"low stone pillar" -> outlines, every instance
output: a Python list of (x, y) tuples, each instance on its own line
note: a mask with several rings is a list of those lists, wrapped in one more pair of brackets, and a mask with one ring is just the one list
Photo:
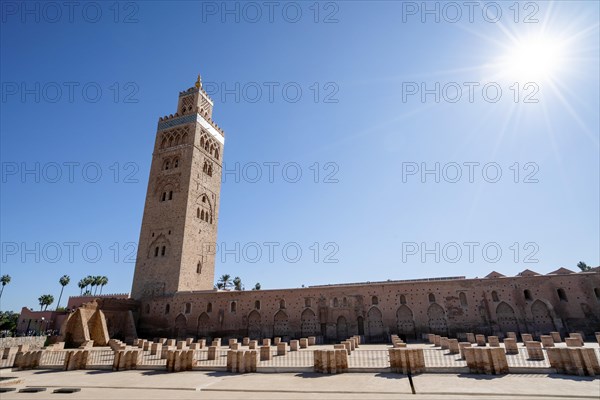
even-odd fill
[(280, 342), (281, 344), (281, 337), (274, 337), (273, 342), (273, 343), (276, 347)]
[(300, 348), (304, 348), (303, 349), (308, 347), (308, 339), (306, 338), (301, 338), (300, 341)]
[(162, 344), (164, 347), (167, 343), (167, 340), (169, 339), (166, 338), (159, 338), (158, 341), (158, 343)]
[(441, 336), (437, 335), (435, 335), (434, 338), (434, 346), (436, 347), (440, 347), (441, 343)]
[(584, 340), (582, 334), (578, 333), (570, 333), (569, 336), (571, 338), (578, 339), (580, 343), (580, 346), (584, 346)]
[(256, 372), (257, 370), (258, 360), (258, 352), (255, 350), (244, 351), (244, 360), (246, 371), (247, 372)]
[(176, 340), (174, 339), (169, 339), (166, 341), (166, 345), (169, 347), (176, 346)]
[(186, 342), (184, 341), (178, 341), (177, 344), (177, 350), (186, 350), (187, 348)]
[(281, 342), (277, 344), (277, 355), (280, 356), (285, 356), (287, 353), (287, 345), (285, 342)]
[(430, 333), (431, 334), (427, 334), (427, 339), (429, 344), (434, 344), (435, 342), (435, 335)]
[(466, 337), (467, 341), (473, 344), (477, 343), (476, 342), (475, 334), (473, 333), (466, 333)]
[(578, 338), (569, 337), (565, 338), (566, 347), (582, 347), (582, 344), (580, 339)]
[(238, 343), (237, 339), (229, 339), (228, 341), (228, 345), (230, 349), (231, 349), (231, 348), (233, 344), (237, 344)]
[(160, 343), (152, 343), (150, 350), (150, 354), (153, 355), (158, 355), (160, 358), (160, 354), (162, 350), (162, 344)]
[(356, 342), (356, 346), (354, 347), (359, 347), (361, 343), (361, 336), (359, 335), (354, 335), (353, 338), (355, 338)]
[(543, 360), (545, 359), (543, 350), (540, 342), (534, 341), (526, 341), (525, 344), (527, 351), (529, 360)]
[(214, 338), (212, 342), (212, 346), (221, 347), (221, 338)]
[(486, 340), (485, 335), (478, 334), (477, 336), (476, 334), (476, 340), (477, 346), (484, 347), (486, 346)]
[(460, 352), (459, 344), (458, 339), (448, 339), (448, 344), (449, 354), (459, 354)]
[(154, 342), (146, 341), (145, 341), (143, 345), (143, 351), (150, 351), (151, 347), (151, 346), (153, 343)]
[(234, 370), (234, 366), (236, 366), (237, 362), (237, 355), (238, 351), (233, 350), (229, 350), (228, 352), (227, 350), (227, 355), (226, 368), (227, 372), (235, 372)]
[(316, 336), (309, 336), (308, 339), (308, 345), (311, 346), (316, 345)]
[(239, 350), (239, 345), (240, 347), (239, 343), (235, 342), (237, 343), (234, 343), (230, 344), (229, 348), (232, 350)]
[(576, 347), (577, 348), (559, 348), (556, 347), (547, 349), (548, 357), (551, 367), (556, 369), (556, 373), (583, 376), (595, 376), (600, 375), (600, 366), (594, 350), (593, 348)]
[(201, 349), (200, 344), (198, 343), (192, 343), (188, 346), (188, 350), (197, 350)]
[(478, 374), (504, 374), (508, 373), (508, 363), (503, 349), (491, 347), (469, 347), (464, 348), (464, 352), (467, 365), (471, 373)]
[(505, 349), (506, 354), (518, 354), (519, 352), (516, 339), (510, 338), (505, 338), (503, 341)]
[(551, 335), (542, 335), (540, 336), (541, 342), (544, 348), (553, 347), (555, 347), (555, 344), (553, 339)]
[(207, 359), (210, 360), (216, 360), (216, 356), (217, 346), (209, 346), (208, 348)]
[(199, 344), (199, 348), (201, 349), (206, 347), (206, 339), (200, 339), (196, 342)]
[(600, 332), (595, 332), (595, 336), (598, 343), (600, 346)]
[(527, 333), (523, 333), (522, 335), (521, 333), (521, 338), (523, 343), (525, 344), (527, 342), (533, 341), (533, 337), (532, 335)]
[(187, 346), (188, 346), (194, 342), (194, 338), (186, 338), (186, 340), (185, 341)]
[(340, 349), (338, 350), (314, 350), (314, 371), (320, 373), (326, 373), (333, 374), (348, 372), (348, 356), (345, 350)]
[(70, 371), (71, 370), (76, 370), (85, 369), (87, 364), (87, 360), (89, 356), (89, 350), (75, 350), (77, 351), (67, 352), (68, 356), (65, 357), (64, 370)]
[(250, 338), (248, 337), (244, 337), (242, 340), (242, 345), (244, 346), (248, 346), (250, 341)]
[(271, 355), (270, 346), (268, 345), (262, 345), (260, 349), (260, 361), (267, 361), (271, 360)]
[(349, 343), (350, 341), (351, 347), (351, 351), (354, 351), (355, 349), (355, 339), (353, 338), (348, 339)]
[(514, 339), (516, 343), (518, 341), (517, 334), (514, 332), (507, 332), (507, 338)]
[(555, 344), (556, 343), (561, 343), (562, 341), (562, 340), (561, 336), (559, 332), (550, 332), (550, 336), (551, 336)]
[(408, 374), (412, 374), (424, 372), (425, 368), (424, 354), (423, 349), (393, 348), (388, 350), (390, 362), (391, 371), (395, 373)]
[(264, 338), (262, 342), (262, 346), (271, 346), (271, 339), (269, 338)]
[(346, 349), (345, 345), (341, 344), (334, 344), (334, 350), (344, 350)]
[(168, 351), (172, 351), (176, 350), (176, 347), (174, 346), (163, 346), (161, 353), (161, 359), (167, 359), (167, 355)]
[(490, 347), (500, 347), (499, 340), (498, 336), (488, 336), (488, 343)]
[(256, 340), (251, 340), (248, 345), (250, 350), (254, 350), (257, 349), (258, 345), (258, 341)]
[(444, 350), (448, 349), (448, 338), (446, 337), (440, 337), (440, 346), (442, 350)]
[(298, 351), (299, 349), (299, 340), (291, 340), (290, 343), (290, 351)]
[(469, 342), (460, 342), (458, 343), (459, 347), (459, 350), (461, 355), (461, 359), (465, 359), (464, 349), (467, 348), (469, 348), (473, 345)]
[(345, 350), (346, 350), (348, 355), (351, 355), (352, 349), (351, 351), (351, 346), (350, 341), (346, 340), (344, 341), (342, 341), (341, 344), (345, 346)]

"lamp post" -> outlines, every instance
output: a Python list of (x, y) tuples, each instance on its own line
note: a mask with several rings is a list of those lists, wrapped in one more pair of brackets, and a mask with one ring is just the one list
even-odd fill
[(45, 324), (45, 317), (43, 317), (41, 318), (40, 327), (40, 336), (44, 335), (43, 334), (43, 330), (42, 330)]

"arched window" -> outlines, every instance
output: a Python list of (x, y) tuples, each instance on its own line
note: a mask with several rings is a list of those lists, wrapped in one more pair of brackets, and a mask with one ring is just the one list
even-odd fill
[(347, 306), (348, 302), (347, 303), (347, 299), (348, 298), (344, 297), (342, 302), (342, 306), (345, 307)]
[(205, 217), (205, 215), (204, 210), (202, 210), (200, 214), (200, 217), (203, 221)]
[(233, 313), (235, 313), (237, 309), (237, 303), (234, 301), (232, 301), (230, 305), (230, 311)]
[(336, 299), (335, 297), (333, 300), (333, 307), (337, 307), (339, 306), (338, 301), (337, 297)]
[(201, 214), (200, 212), (200, 208), (197, 208), (197, 218), (200, 218)]
[(594, 289), (594, 293), (595, 295), (597, 300), (600, 301), (600, 288), (596, 288)]
[(285, 300), (281, 299), (279, 303), (279, 308), (281, 309), (285, 309), (286, 307)]
[(189, 302), (185, 304), (185, 313), (188, 314), (191, 312), (191, 302), (190, 304)]
[(433, 293), (429, 293), (428, 298), (430, 303), (434, 303), (436, 302), (435, 295)]
[(178, 168), (179, 161), (178, 158), (175, 158), (174, 160), (174, 164), (173, 162), (174, 166), (172, 167), (177, 168)]
[(372, 305), (378, 305), (378, 297), (376, 296), (372, 296)]
[(466, 307), (468, 305), (467, 300), (466, 294), (464, 292), (460, 292), (459, 295), (459, 299), (462, 307)]
[(206, 310), (207, 313), (211, 313), (212, 311), (212, 303), (209, 302), (207, 305)]
[(401, 295), (400, 298), (400, 304), (404, 305), (405, 303), (406, 305), (406, 299), (405, 295)]
[(260, 310), (260, 307), (261, 305), (259, 300), (257, 300), (256, 299), (255, 304), (254, 306), (256, 310)]
[(166, 252), (166, 246), (162, 246), (161, 252), (161, 256), (165, 256)]
[(170, 311), (170, 304), (166, 304), (165, 309), (165, 314), (168, 314)]
[(173, 191), (170, 191), (169, 194), (169, 200), (172, 200), (173, 196)]
[(169, 169), (170, 165), (170, 164), (169, 160), (166, 160), (164, 165), (164, 169), (167, 170)]
[(163, 192), (161, 197), (161, 201), (163, 201), (163, 203), (166, 199), (166, 192)]
[(161, 149), (165, 148), (167, 144), (167, 140), (168, 139), (164, 138), (163, 139), (160, 146)]
[(528, 301), (532, 300), (532, 296), (530, 291), (531, 290), (528, 289), (524, 290), (524, 296), (525, 300), (529, 300)]
[(203, 195), (202, 198), (202, 202), (205, 203), (206, 203), (207, 199), (206, 195)]
[(199, 275), (202, 271), (202, 266), (201, 262), (198, 262), (197, 265), (197, 272)]
[(568, 300), (564, 289), (560, 288), (558, 290), (557, 288), (557, 293), (560, 300), (560, 301), (567, 302)]
[(159, 253), (159, 248), (158, 246), (155, 248), (154, 257), (157, 257)]
[(215, 149), (215, 157), (218, 161), (219, 157), (219, 149), (217, 149), (219, 148)]
[(491, 295), (494, 302), (498, 302), (499, 300), (499, 299), (498, 295), (496, 291), (492, 291)]

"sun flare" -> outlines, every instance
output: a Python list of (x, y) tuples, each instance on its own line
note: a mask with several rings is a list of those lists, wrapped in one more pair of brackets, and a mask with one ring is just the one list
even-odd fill
[(519, 81), (536, 81), (553, 79), (561, 69), (564, 55), (562, 41), (549, 37), (531, 37), (518, 40), (512, 47), (508, 49), (501, 63), (503, 71), (503, 75)]

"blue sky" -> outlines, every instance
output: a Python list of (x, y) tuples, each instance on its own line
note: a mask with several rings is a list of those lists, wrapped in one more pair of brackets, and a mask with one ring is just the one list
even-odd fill
[[(77, 281), (87, 275), (107, 275), (110, 281), (104, 292), (124, 293), (130, 290), (151, 157), (158, 117), (175, 112), (178, 92), (192, 86), (199, 72), (215, 103), (213, 117), (226, 133), (224, 164), (230, 173), (223, 178), (218, 244), (230, 250), (217, 255), (216, 274), (240, 275), (247, 289), (259, 281), (265, 289), (332, 283), (449, 276), (483, 277), (493, 269), (510, 276), (527, 268), (546, 273), (562, 266), (575, 270), (578, 261), (599, 265), (599, 5), (595, 2), (500, 3), (501, 16), (486, 3), (458, 14), (444, 3), (427, 3), (439, 16), (423, 13), (422, 2), (278, 2), (269, 21), (269, 8), (263, 3), (227, 2), (228, 14), (221, 2), (141, 2), (83, 4), (70, 15), (67, 7), (57, 10), (38, 2), (3, 2), (1, 32), (1, 146), (2, 170), (1, 211), (2, 273), (13, 276), (2, 297), (2, 310), (20, 310), (21, 306), (37, 307), (38, 295), (51, 292), (58, 299), (60, 275), (72, 276), (63, 296), (78, 294)], [(514, 52), (527, 42), (525, 76)], [(421, 176), (422, 169), (434, 170), (439, 169), (438, 183), (434, 173)], [(273, 165), (273, 183), (268, 179), (269, 165)], [(262, 175), (254, 180), (258, 164)]]

